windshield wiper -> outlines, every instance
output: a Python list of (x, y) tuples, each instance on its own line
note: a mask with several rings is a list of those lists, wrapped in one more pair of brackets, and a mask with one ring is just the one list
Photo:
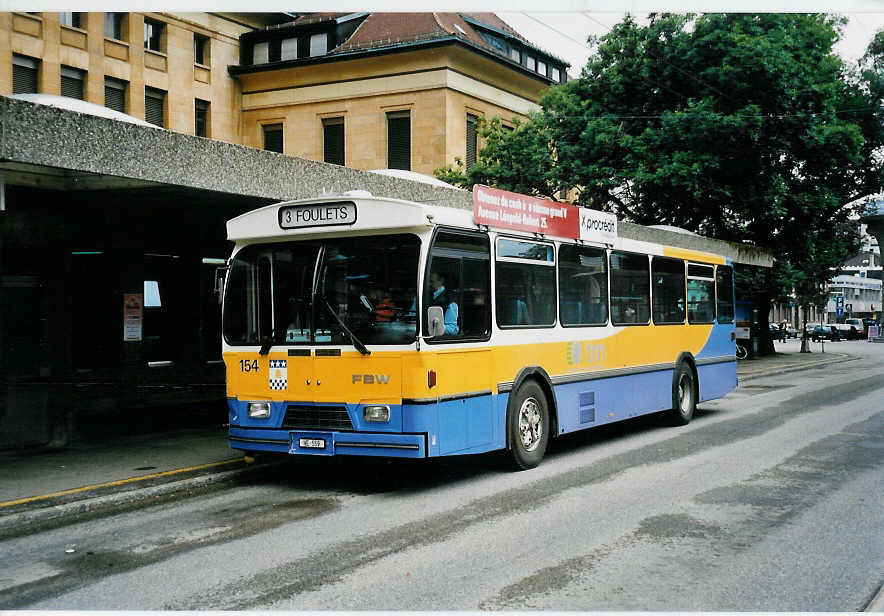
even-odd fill
[(370, 355), (371, 353), (366, 347), (347, 326), (334, 310), (328, 300), (323, 296), (321, 299), (323, 304), (348, 336), (356, 349), (363, 355)]
[(277, 327), (272, 329), (270, 335), (265, 337), (262, 341), (262, 344), (259, 350), (259, 355), (267, 355), (270, 349), (274, 343), (282, 342), (276, 339), (279, 334), (283, 331), (281, 327)]

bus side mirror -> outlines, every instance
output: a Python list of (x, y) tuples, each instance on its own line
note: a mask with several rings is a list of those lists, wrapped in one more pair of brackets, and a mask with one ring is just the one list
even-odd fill
[(214, 292), (218, 304), (221, 305), (223, 300), (226, 276), (228, 268), (226, 267), (219, 267), (215, 269)]
[(438, 306), (430, 306), (427, 310), (428, 337), (432, 338), (444, 335), (445, 331), (444, 316), (442, 308)]

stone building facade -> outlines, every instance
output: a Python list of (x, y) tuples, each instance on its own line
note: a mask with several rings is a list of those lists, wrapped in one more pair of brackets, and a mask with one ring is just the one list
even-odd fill
[(0, 95), (32, 92), (73, 97), (114, 109), (180, 133), (204, 137), (362, 169), (399, 168), (428, 174), (458, 158), (473, 160), (479, 145), (475, 127), (476, 118), (499, 116), (509, 125), (535, 108), (543, 89), (566, 80), (566, 63), (526, 40), (492, 13), (108, 13), (90, 12), (52, 13), (0, 12)]

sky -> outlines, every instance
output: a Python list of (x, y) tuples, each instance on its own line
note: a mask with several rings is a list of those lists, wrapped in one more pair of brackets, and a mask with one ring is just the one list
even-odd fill
[(170, 0), (137, 1), (105, 0), (101, 6), (90, 6), (91, 2), (68, 0), (0, 0), (0, 10), (72, 10), (97, 10), (258, 11), (262, 10), (303, 11), (494, 11), (517, 31), (539, 47), (570, 63), (569, 75), (577, 77), (591, 52), (585, 41), (589, 34), (603, 35), (629, 11), (639, 19), (653, 11), (691, 12), (718, 11), (764, 12), (769, 11), (804, 12), (830, 12), (834, 6), (849, 20), (836, 51), (850, 63), (860, 58), (875, 32), (884, 28), (884, 0), (838, 0), (837, 4), (831, 0), (472, 0), (468, 6), (460, 0), (356, 0), (259, 0), (250, 5), (242, 0)]
[[(517, 12), (497, 11), (498, 15), (518, 32), (542, 49), (571, 63), (568, 74), (577, 78), (591, 51), (585, 42), (588, 34), (603, 35), (625, 16), (622, 10), (605, 11), (555, 11), (545, 12), (529, 11)], [(862, 56), (869, 42), (877, 31), (884, 28), (884, 1), (870, 4), (868, 10), (861, 10), (851, 6), (852, 12), (839, 13), (849, 19), (842, 38), (835, 50), (848, 62), (854, 62)], [(646, 15), (647, 11), (635, 11), (635, 15), (639, 17)]]

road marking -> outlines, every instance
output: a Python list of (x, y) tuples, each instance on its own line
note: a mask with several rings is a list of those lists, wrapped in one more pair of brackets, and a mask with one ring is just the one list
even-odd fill
[(29, 497), (5, 502), (0, 502), (0, 509), (7, 507), (34, 502), (67, 495), (85, 492), (98, 489), (123, 485), (158, 478), (231, 464), (235, 462), (242, 462), (242, 458), (241, 457), (223, 461), (167, 471), (99, 484), (92, 485), (36, 496)]

